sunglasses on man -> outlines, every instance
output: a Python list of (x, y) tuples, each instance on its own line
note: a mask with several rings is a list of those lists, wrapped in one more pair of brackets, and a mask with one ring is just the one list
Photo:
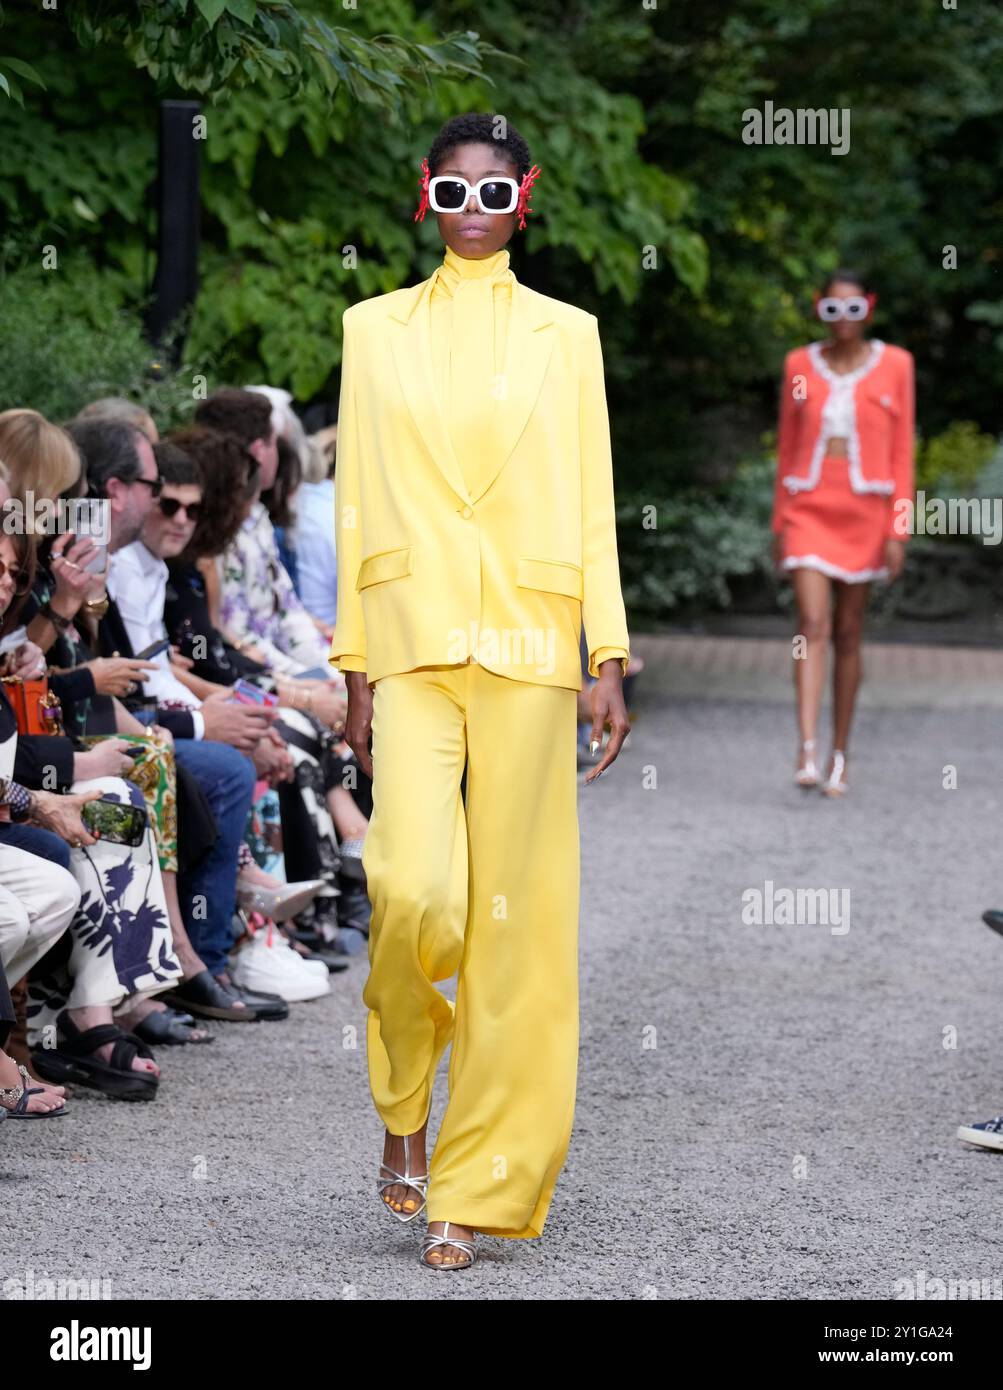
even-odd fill
[(129, 480), (129, 485), (140, 484), (151, 489), (151, 496), (155, 499), (159, 497), (163, 486), (163, 480), (158, 477), (155, 481), (140, 477), (135, 479)]
[(440, 213), (453, 213), (461, 211), (467, 206), (472, 194), (476, 197), (477, 205), (483, 213), (496, 214), (513, 213), (516, 209), (519, 197), (520, 185), (514, 178), (502, 176), (484, 178), (472, 185), (462, 177), (442, 175), (431, 178), (428, 185), (428, 201), (433, 211)]
[(166, 518), (173, 518), (180, 512), (184, 512), (190, 522), (197, 523), (200, 517), (202, 509), (202, 502), (197, 502), (189, 504), (184, 504), (175, 498), (171, 498), (160, 496), (158, 503), (159, 509)]

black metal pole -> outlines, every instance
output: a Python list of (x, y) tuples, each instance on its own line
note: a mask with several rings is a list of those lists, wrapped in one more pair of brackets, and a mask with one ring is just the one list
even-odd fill
[[(167, 100), (160, 104), (158, 175), (157, 264), (151, 301), (146, 314), (146, 333), (150, 343), (177, 367), (190, 315), (198, 290), (198, 257), (200, 222), (200, 164), (201, 140), (196, 137), (196, 119), (201, 113), (201, 104), (195, 101)], [(173, 341), (167, 337), (171, 329), (177, 327), (179, 318), (182, 326)]]

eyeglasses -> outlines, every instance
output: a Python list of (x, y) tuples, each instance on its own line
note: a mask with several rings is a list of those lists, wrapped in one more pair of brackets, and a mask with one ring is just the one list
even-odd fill
[(202, 502), (184, 504), (174, 498), (160, 497), (158, 504), (160, 511), (165, 517), (172, 518), (180, 511), (185, 512), (189, 521), (197, 523), (201, 515), (202, 509)]
[(151, 488), (151, 495), (154, 499), (159, 497), (163, 486), (163, 480), (158, 477), (155, 481), (140, 477), (129, 481), (129, 485), (139, 484)]
[(833, 322), (845, 319), (851, 321), (861, 321), (867, 318), (872, 306), (872, 296), (850, 296), (846, 298), (830, 297), (822, 297), (817, 302), (816, 309), (819, 319), (825, 322)]
[(435, 212), (452, 213), (460, 211), (466, 207), (472, 194), (476, 197), (478, 206), (483, 213), (502, 214), (514, 212), (518, 202), (520, 185), (514, 178), (502, 176), (481, 179), (476, 185), (472, 185), (463, 178), (456, 176), (437, 176), (430, 179), (428, 186), (428, 196), (429, 204)]

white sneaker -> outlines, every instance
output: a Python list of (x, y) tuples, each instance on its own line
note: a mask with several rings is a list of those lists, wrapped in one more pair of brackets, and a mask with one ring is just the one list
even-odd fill
[(288, 1002), (302, 1002), (322, 997), (331, 992), (329, 973), (323, 962), (316, 962), (323, 967), (323, 975), (310, 964), (302, 959), (279, 931), (258, 930), (249, 942), (238, 951), (231, 969), (231, 978), (238, 987), (253, 991), (276, 994)]

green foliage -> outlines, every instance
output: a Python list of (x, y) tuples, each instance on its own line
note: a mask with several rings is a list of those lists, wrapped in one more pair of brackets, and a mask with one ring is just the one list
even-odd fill
[(69, 21), (82, 48), (121, 47), (136, 68), (149, 74), (161, 89), (174, 87), (217, 100), (242, 87), (260, 86), (275, 102), (307, 92), (328, 97), (344, 86), (353, 101), (402, 114), (408, 97), (433, 80), (458, 80), (478, 72), (489, 51), (470, 33), (452, 34), (419, 46), (396, 34), (368, 34), (328, 23), (326, 15), (351, 15), (338, 4), (292, 4), (285, 0), (141, 0), (138, 4), (115, 7), (93, 0), (77, 0), (69, 9)]
[(4, 365), (0, 380), (0, 410), (27, 405), (55, 421), (68, 420), (90, 401), (108, 395), (124, 396), (145, 405), (164, 430), (189, 419), (195, 405), (193, 369), (187, 365), (173, 372), (151, 349), (143, 334), (140, 313), (120, 307), (121, 288), (111, 277), (97, 273), (83, 258), (58, 270), (23, 269), (0, 280), (0, 360)]
[(756, 575), (766, 584), (770, 571), (770, 520), (776, 464), (770, 458), (743, 462), (728, 485), (713, 493), (696, 490), (656, 498), (640, 494), (624, 496), (618, 506), (618, 534), (625, 603), (632, 614), (663, 622), (681, 608), (726, 608), (732, 603), (731, 581)]
[[(423, 278), (442, 258), (434, 217), (414, 225), (420, 160), (445, 116), (468, 109), (504, 110), (526, 135), (543, 172), (526, 235), (513, 242), (514, 264), (528, 283), (540, 283), (540, 272), (520, 262), (550, 254), (552, 293), (597, 307), (603, 295), (634, 304), (651, 284), (671, 278), (693, 295), (703, 291), (708, 271), (705, 243), (690, 225), (693, 188), (641, 155), (645, 110), (638, 98), (595, 80), (608, 33), (636, 50), (650, 41), (650, 17), (625, 28), (612, 10), (564, 33), (557, 10), (530, 18), (512, 2), (477, 14), (485, 32), (455, 34), (456, 6), (419, 10), (408, 0), (373, 0), (353, 13), (332, 0), (290, 5), (150, 0), (129, 8), (80, 0), (70, 27), (54, 30), (40, 16), (17, 31), (45, 81), (46, 92), (22, 112), (10, 106), (0, 116), (5, 159), (0, 171), (0, 214), (9, 216), (2, 263), (14, 267), (47, 244), (86, 255), (120, 287), (126, 307), (150, 290), (146, 190), (155, 176), (157, 96), (206, 93), (201, 288), (188, 348), (193, 361), (223, 361), (234, 379), (264, 379), (290, 387), (299, 399), (336, 394), (341, 314), (349, 303)], [(282, 38), (271, 57), (258, 49), (272, 23)], [(341, 78), (330, 83), (318, 76), (321, 51)], [(331, 26), (350, 17), (350, 30)]]
[(932, 495), (950, 496), (969, 495), (998, 447), (994, 436), (981, 431), (976, 423), (969, 421), (956, 421), (940, 433), (923, 442), (918, 450), (916, 469), (916, 488)]

